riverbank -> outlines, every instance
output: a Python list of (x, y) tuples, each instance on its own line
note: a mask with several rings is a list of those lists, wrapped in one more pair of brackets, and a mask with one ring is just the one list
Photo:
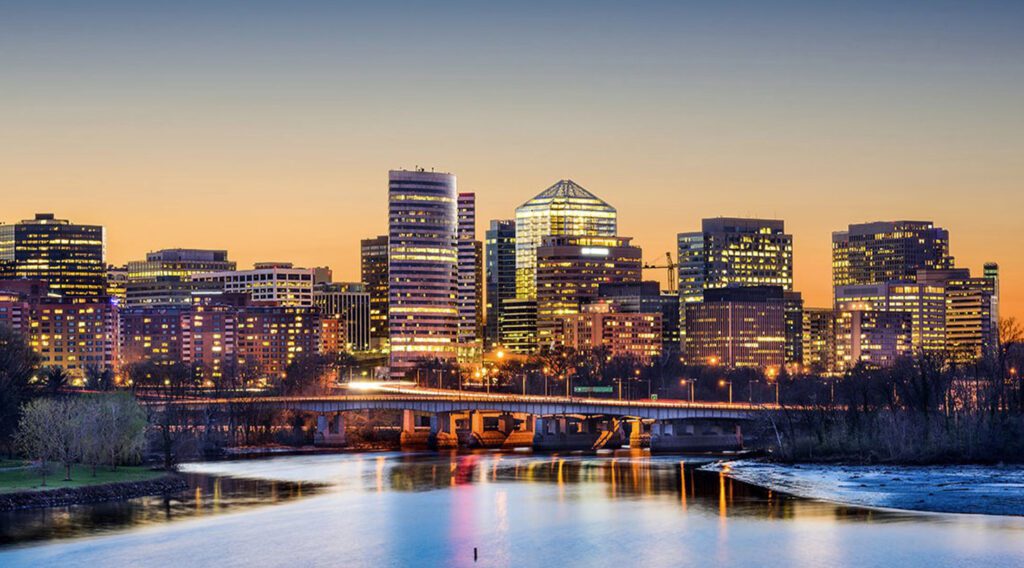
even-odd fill
[(859, 506), (932, 512), (995, 515), (1024, 516), (1024, 466), (871, 466), (842, 464), (786, 465), (750, 460), (739, 460), (708, 465), (702, 469), (722, 472), (731, 478), (768, 489), (806, 498)]
[(53, 507), (122, 500), (145, 496), (180, 492), (188, 487), (184, 479), (176, 475), (141, 467), (122, 467), (115, 471), (99, 469), (94, 477), (90, 469), (80, 465), (73, 468), (71, 481), (63, 480), (63, 469), (48, 476), (46, 487), (41, 484), (41, 478), (33, 468), (26, 466), (0, 470), (0, 511)]

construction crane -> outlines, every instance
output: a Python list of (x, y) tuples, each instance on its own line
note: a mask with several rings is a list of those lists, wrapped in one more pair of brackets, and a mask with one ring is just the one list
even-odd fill
[(657, 265), (645, 262), (641, 269), (665, 269), (667, 272), (669, 291), (674, 292), (677, 290), (676, 270), (678, 265), (673, 259), (670, 252), (666, 252), (665, 254), (667, 261), (667, 265)]

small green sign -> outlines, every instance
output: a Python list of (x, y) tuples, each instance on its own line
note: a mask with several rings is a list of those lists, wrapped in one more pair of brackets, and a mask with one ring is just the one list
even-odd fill
[(613, 386), (577, 386), (573, 388), (574, 392), (579, 393), (613, 393)]

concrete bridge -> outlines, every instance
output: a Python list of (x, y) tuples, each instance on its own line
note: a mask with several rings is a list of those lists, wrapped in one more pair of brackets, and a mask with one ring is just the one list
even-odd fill
[(619, 447), (628, 443), (631, 447), (648, 446), (657, 451), (691, 451), (737, 449), (743, 447), (742, 424), (763, 415), (766, 406), (735, 403), (641, 400), (635, 401), (608, 399), (498, 394), (393, 386), (382, 383), (361, 383), (361, 388), (347, 395), (205, 399), (177, 401), (169, 403), (193, 408), (212, 408), (244, 405), (267, 409), (304, 411), (317, 414), (317, 444), (342, 446), (346, 443), (344, 413), (369, 410), (402, 410), (402, 446), (439, 448), (472, 447), (532, 447), (544, 450), (581, 450)]

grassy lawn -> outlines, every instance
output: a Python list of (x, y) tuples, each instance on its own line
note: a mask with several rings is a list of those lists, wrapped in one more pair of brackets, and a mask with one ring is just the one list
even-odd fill
[(20, 467), (26, 465), (26, 461), (18, 459), (0, 458), (0, 469), (16, 467)]
[(51, 464), (45, 487), (41, 486), (41, 478), (37, 470), (33, 468), (29, 468), (13, 470), (0, 470), (0, 493), (4, 493), (31, 490), (47, 490), (78, 487), (107, 483), (140, 481), (158, 478), (165, 474), (161, 471), (152, 471), (146, 467), (139, 466), (125, 467), (118, 467), (117, 471), (111, 471), (105, 467), (98, 467), (94, 478), (90, 467), (77, 465), (72, 468), (72, 481), (63, 481), (65, 470), (58, 464)]

